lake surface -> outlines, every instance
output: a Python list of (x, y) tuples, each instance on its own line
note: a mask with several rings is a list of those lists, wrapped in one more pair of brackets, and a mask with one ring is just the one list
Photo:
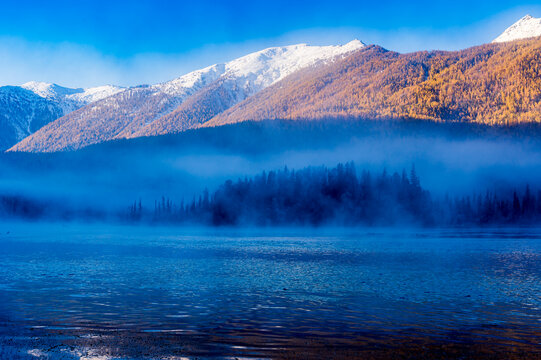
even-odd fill
[(0, 224), (0, 358), (25, 359), (138, 359), (225, 358), (439, 358), (541, 358), (541, 230), (524, 229), (494, 230), (309, 230), (202, 230), (165, 228), (19, 224)]

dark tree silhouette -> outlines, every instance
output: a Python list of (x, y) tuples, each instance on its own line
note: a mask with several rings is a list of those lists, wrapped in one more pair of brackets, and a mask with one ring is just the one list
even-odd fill
[[(448, 194), (443, 201), (434, 201), (428, 191), (422, 188), (420, 179), (413, 164), (408, 174), (405, 169), (400, 173), (389, 174), (386, 168), (377, 176), (363, 169), (358, 176), (354, 163), (350, 162), (333, 168), (311, 167), (295, 171), (287, 168), (277, 171), (263, 172), (255, 177), (227, 181), (211, 194), (206, 189), (199, 198), (194, 197), (191, 203), (187, 204), (183, 201), (177, 206), (169, 199), (165, 197), (156, 202), (152, 220), (157, 222), (194, 223), (219, 226), (224, 225), (286, 226), (309, 225), (372, 226), (406, 225), (437, 226), (536, 224), (541, 220), (541, 192), (535, 197), (528, 185), (522, 196), (515, 190), (510, 197), (508, 191), (489, 192), (451, 198)], [(131, 220), (141, 219), (141, 207), (133, 203)]]

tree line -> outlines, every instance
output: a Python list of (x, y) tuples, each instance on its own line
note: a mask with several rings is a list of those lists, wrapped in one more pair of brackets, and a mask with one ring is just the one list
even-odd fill
[(276, 171), (263, 172), (255, 176), (226, 181), (212, 193), (206, 190), (189, 201), (175, 201), (165, 196), (154, 202), (153, 206), (144, 205), (141, 200), (134, 201), (128, 209), (119, 213), (115, 210), (83, 208), (77, 210), (67, 208), (61, 204), (14, 195), (0, 195), (0, 218), (73, 220), (78, 219), (120, 220), (130, 222), (222, 226), (396, 226), (404, 225), (433, 226), (536, 225), (541, 223), (541, 189), (535, 191), (528, 184), (521, 190), (500, 189), (463, 196), (446, 196), (442, 199), (436, 199), (423, 187), (414, 166), (408, 171), (390, 173), (386, 169), (376, 174), (366, 170), (358, 171), (353, 162), (332, 167), (310, 167), (296, 171), (286, 168)]
[(429, 191), (423, 188), (414, 166), (408, 171), (390, 173), (386, 170), (376, 175), (366, 170), (358, 172), (354, 164), (350, 162), (333, 168), (321, 167), (310, 167), (297, 171), (286, 168), (232, 181), (228, 180), (211, 193), (206, 189), (200, 196), (189, 201), (175, 202), (165, 196), (155, 201), (153, 210), (144, 208), (140, 200), (133, 203), (127, 216), (130, 221), (148, 221), (160, 223), (186, 223), (219, 226), (223, 225), (284, 226), (330, 225), (345, 226), (381, 226), (404, 225), (437, 226), (532, 224), (541, 220), (541, 191), (535, 195), (527, 185), (523, 193), (500, 191), (457, 197), (446, 196), (443, 200), (434, 200)]

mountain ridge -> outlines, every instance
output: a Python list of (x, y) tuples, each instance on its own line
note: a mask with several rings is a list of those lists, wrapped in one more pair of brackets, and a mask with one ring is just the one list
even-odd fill
[(31, 81), (19, 86), (25, 89), (29, 90), (42, 97), (76, 104), (77, 108), (81, 107), (92, 102), (100, 100), (104, 98), (115, 94), (126, 89), (123, 87), (108, 85), (86, 88), (67, 88), (54, 83), (50, 83), (34, 81)]
[(538, 122), (541, 116), (541, 38), (501, 43), (487, 44), (455, 52), (436, 51), (401, 54), (375, 46), (369, 46), (338, 63), (306, 73), (298, 73), (219, 114), (200, 127), (216, 126), (250, 120), (256, 121), (274, 119), (312, 119), (350, 117), (363, 117), (371, 119), (422, 119), (434, 121), (462, 121), (489, 124), (510, 124), (526, 122)]
[[(217, 64), (187, 74), (168, 82), (142, 87), (130, 88), (84, 107), (54, 121), (23, 140), (10, 149), (17, 151), (54, 151), (66, 149), (75, 149), (99, 142), (115, 139), (150, 135), (152, 131), (161, 134), (170, 131), (179, 131), (194, 125), (190, 123), (202, 119), (192, 117), (207, 112), (205, 120), (214, 116), (216, 111), (221, 111), (267, 87), (302, 68), (316, 65), (346, 55), (364, 47), (363, 43), (356, 39), (344, 45), (338, 46), (310, 46), (305, 44), (268, 48), (242, 57), (223, 64)], [(207, 106), (203, 112), (193, 111), (184, 112), (180, 105), (198, 92), (202, 102), (206, 104), (221, 102), (220, 106)], [(205, 94), (222, 94), (222, 99), (205, 98)], [(180, 111), (171, 117), (165, 118), (177, 109)], [(163, 117), (167, 120), (150, 125)], [(168, 121), (180, 121), (181, 123), (171, 125)], [(185, 116), (177, 116), (180, 112)], [(167, 127), (175, 129), (169, 131)]]
[[(423, 51), (401, 54), (355, 40), (344, 45), (328, 46), (311, 46), (304, 44), (267, 48), (224, 63), (212, 65), (159, 84), (132, 87), (118, 92), (109, 87), (86, 89), (66, 89), (53, 84), (31, 83), (22, 85), (47, 99), (64, 98), (61, 109), (64, 116), (48, 123), (13, 146), (8, 151), (49, 151), (74, 150), (100, 142), (118, 139), (162, 135), (202, 127), (216, 126), (249, 120), (282, 119), (307, 119), (361, 117), (373, 119), (418, 119), (436, 121), (462, 121), (492, 124), (508, 124), (537, 121), (541, 116), (540, 52), (537, 36), (541, 34), (541, 20), (527, 15), (509, 27), (490, 44), (481, 45), (458, 51)], [(18, 136), (30, 132), (19, 130)]]
[(45, 125), (69, 113), (90, 103), (119, 92), (124, 88), (109, 85), (85, 89), (79, 88), (67, 88), (56, 84), (32, 81), (19, 86), (0, 86), (0, 126), (2, 133), (0, 140), (0, 149), (7, 149)]

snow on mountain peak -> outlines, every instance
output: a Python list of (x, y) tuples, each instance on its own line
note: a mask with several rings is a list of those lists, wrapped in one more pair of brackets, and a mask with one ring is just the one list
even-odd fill
[(279, 81), (285, 77), (302, 68), (314, 65), (320, 62), (325, 62), (359, 49), (365, 45), (358, 41), (354, 41), (342, 46), (312, 46), (305, 44), (300, 44), (282, 47), (275, 47), (266, 49), (237, 59), (225, 64), (226, 72), (223, 77), (233, 77), (241, 80), (241, 85), (248, 87), (253, 87), (253, 91), (258, 91)]
[(85, 104), (102, 99), (123, 90), (123, 88), (109, 85), (90, 88), (86, 89), (80, 88), (68, 88), (56, 84), (36, 81), (30, 81), (20, 86), (20, 87), (30, 91), (41, 97), (61, 101), (70, 101)]
[(126, 88), (109, 85), (100, 86), (91, 88), (84, 89), (82, 92), (78, 92), (70, 95), (67, 98), (87, 104), (93, 102), (98, 101), (122, 91)]
[(72, 89), (63, 87), (56, 84), (43, 82), (34, 81), (30, 81), (20, 86), (25, 89), (29, 90), (33, 92), (37, 95), (46, 98), (59, 98), (67, 96), (76, 93), (85, 91), (82, 89)]
[(154, 85), (155, 88), (174, 96), (187, 96), (207, 85), (219, 79), (236, 81), (238, 86), (243, 87), (249, 95), (269, 86), (300, 69), (321, 62), (325, 62), (359, 49), (365, 46), (360, 40), (354, 40), (344, 45), (332, 46), (312, 46), (305, 44), (300, 44), (281, 47), (272, 47), (246, 55), (226, 63), (213, 65), (203, 69), (192, 72), (171, 81), (165, 83)]
[[(108, 140), (174, 132), (192, 128), (234, 105), (303, 68), (340, 59), (362, 48), (364, 44), (357, 39), (344, 45), (336, 46), (313, 46), (302, 44), (279, 47), (273, 47), (249, 54), (226, 63), (218, 64), (194, 71), (171, 81), (149, 86), (133, 87), (87, 106), (75, 113), (66, 116), (50, 125), (44, 127), (22, 141), (12, 149), (38, 149), (49, 151), (69, 148), (73, 149)], [(52, 84), (26, 85), (47, 96), (51, 91)], [(65, 97), (69, 100), (76, 100), (91, 90), (77, 89), (75, 93)], [(95, 94), (99, 94), (117, 90), (112, 88)], [(78, 103), (66, 101), (67, 106)], [(192, 95), (191, 101), (185, 102)]]
[(526, 15), (503, 32), (503, 33), (491, 42), (498, 43), (507, 42), (515, 40), (524, 39), (541, 36), (541, 18), (535, 18), (530, 15)]

